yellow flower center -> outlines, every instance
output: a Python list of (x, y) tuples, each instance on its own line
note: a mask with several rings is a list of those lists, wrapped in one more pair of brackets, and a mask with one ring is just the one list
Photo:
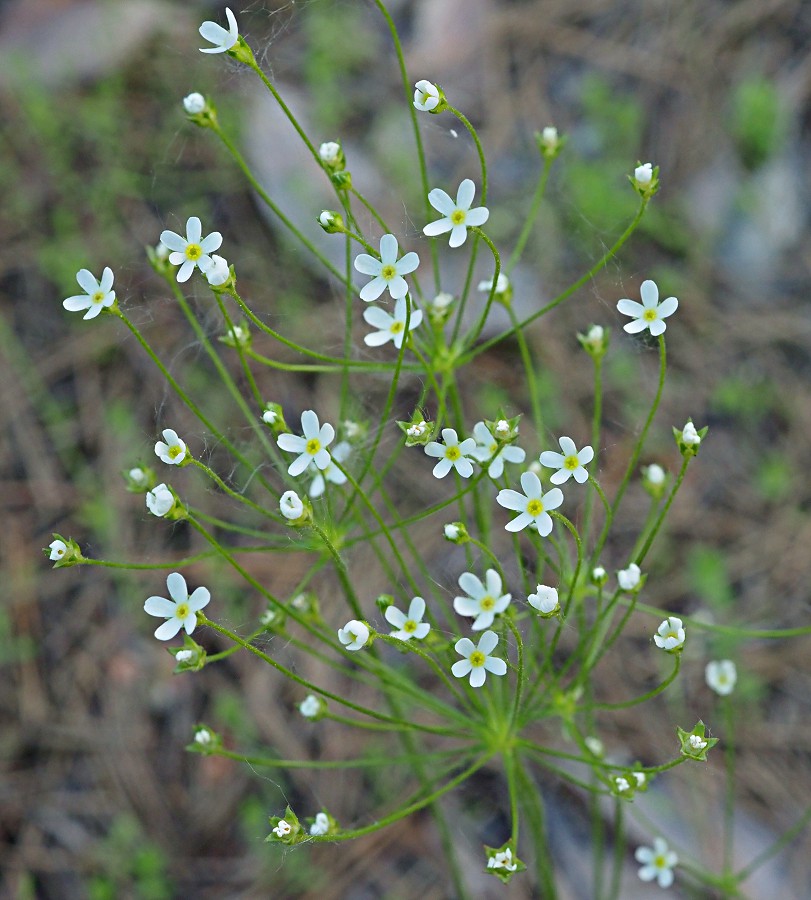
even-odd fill
[(400, 321), (394, 321), (390, 327), (390, 332), (395, 335), (403, 332), (405, 327), (405, 323)]
[(649, 308), (644, 311), (643, 315), (643, 319), (647, 322), (652, 322), (657, 320), (658, 316), (657, 312), (655, 308)]
[(480, 600), (480, 607), (482, 611), (488, 611), (492, 609), (495, 605), (495, 600), (491, 595), (487, 595)]
[(320, 441), (316, 438), (313, 438), (307, 441), (306, 448), (306, 452), (310, 455), (314, 456), (320, 451), (321, 447)]
[(190, 615), (190, 610), (189, 606), (187, 602), (184, 602), (177, 605), (175, 612), (175, 617), (181, 619), (185, 619)]
[(655, 856), (653, 862), (654, 867), (659, 868), (665, 868), (667, 864), (664, 856), (660, 854)]
[(92, 295), (91, 300), (92, 303), (97, 304), (102, 303), (106, 295), (103, 291), (97, 291)]
[(408, 633), (413, 633), (417, 630), (418, 623), (413, 620), (408, 619), (404, 624), (402, 630)]
[(527, 505), (526, 512), (534, 518), (544, 512), (544, 508), (542, 502), (537, 498), (529, 501)]
[(182, 453), (182, 449), (179, 445), (175, 445), (170, 447), (168, 451), (170, 458), (174, 459)]
[(381, 276), (384, 280), (388, 281), (394, 278), (397, 274), (395, 266), (391, 264), (389, 264), (382, 267), (381, 272)]
[(447, 459), (453, 462), (461, 458), (461, 453), (458, 446), (451, 446), (446, 448), (446, 452), (445, 454)]
[(201, 246), (197, 244), (188, 243), (184, 252), (188, 260), (197, 261), (203, 254)]
[(455, 209), (450, 217), (451, 222), (455, 225), (459, 225), (463, 224), (466, 218), (466, 211), (461, 209)]
[(571, 455), (566, 457), (564, 461), (564, 468), (568, 470), (573, 471), (580, 467), (580, 463), (576, 455)]
[(474, 668), (481, 667), (483, 666), (486, 660), (485, 654), (478, 650), (474, 650), (469, 657), (469, 661)]

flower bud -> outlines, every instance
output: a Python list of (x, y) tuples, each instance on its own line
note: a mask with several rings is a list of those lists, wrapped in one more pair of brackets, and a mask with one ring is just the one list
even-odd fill
[(545, 126), (542, 131), (535, 133), (535, 140), (539, 151), (546, 161), (550, 162), (556, 158), (562, 150), (566, 142), (566, 137), (560, 136), (556, 127), (552, 126)]
[(461, 521), (444, 524), (443, 531), (445, 539), (452, 543), (460, 545), (466, 543), (470, 540), (469, 535), (465, 526)]
[(582, 348), (591, 356), (596, 360), (602, 358), (607, 351), (610, 337), (610, 329), (597, 325), (591, 325), (585, 334), (578, 333), (577, 338)]
[(415, 88), (413, 104), (417, 110), (434, 114), (439, 114), (447, 108), (447, 104), (444, 93), (438, 85), (423, 79), (419, 81), (415, 84)]
[(659, 166), (654, 167), (652, 163), (638, 163), (635, 168), (633, 176), (628, 176), (633, 187), (640, 196), (646, 199), (650, 199), (658, 191), (659, 185)]
[(183, 99), (183, 105), (186, 112), (190, 115), (196, 115), (203, 112), (206, 107), (206, 101), (203, 95), (194, 91)]
[(327, 210), (323, 210), (319, 216), (318, 220), (319, 224), (327, 234), (340, 233), (345, 233), (346, 230), (342, 216), (338, 212)]

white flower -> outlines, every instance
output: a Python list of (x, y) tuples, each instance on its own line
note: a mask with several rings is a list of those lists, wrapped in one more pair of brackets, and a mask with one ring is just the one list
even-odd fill
[(439, 91), (436, 85), (424, 79), (419, 81), (415, 85), (413, 104), (417, 110), (429, 112), (436, 108), (440, 101), (440, 96)]
[(430, 624), (422, 622), (426, 607), (423, 597), (416, 596), (411, 600), (407, 615), (392, 605), (387, 607), (384, 614), (387, 621), (397, 630), (390, 633), (390, 635), (401, 640), (406, 641), (413, 637), (420, 640), (424, 639), (430, 631)]
[(86, 320), (96, 317), (103, 308), (112, 306), (116, 298), (115, 293), (112, 289), (114, 278), (113, 271), (108, 267), (104, 267), (101, 279), (97, 281), (90, 271), (82, 268), (76, 275), (76, 280), (85, 293), (81, 295), (76, 295), (66, 298), (63, 302), (63, 307), (69, 311), (77, 311), (88, 310), (82, 318)]
[(603, 327), (598, 325), (591, 325), (585, 336), (585, 343), (593, 349), (597, 349), (601, 348), (604, 338), (605, 332)]
[(548, 150), (554, 150), (558, 147), (559, 141), (559, 136), (558, 129), (554, 126), (547, 126), (543, 128), (541, 137), (544, 147)]
[(444, 536), (449, 540), (454, 541), (458, 539), (461, 533), (459, 526), (454, 523), (449, 523), (444, 525)]
[(204, 587), (199, 587), (189, 596), (185, 578), (179, 573), (174, 572), (167, 577), (167, 586), (171, 600), (156, 596), (149, 597), (144, 604), (144, 609), (148, 614), (167, 619), (155, 632), (155, 637), (161, 640), (168, 640), (174, 637), (183, 627), (188, 635), (193, 632), (197, 622), (196, 613), (210, 602), (210, 591)]
[(512, 861), (512, 852), (509, 847), (502, 851), (499, 851), (489, 858), (487, 864), (487, 868), (502, 868), (508, 871), (516, 871), (518, 864)]
[(204, 96), (197, 92), (193, 92), (185, 97), (182, 102), (185, 110), (189, 115), (199, 114), (206, 108), (206, 102)]
[(683, 647), (686, 635), (681, 618), (670, 616), (661, 623), (654, 637), (654, 641), (657, 647), (669, 651)]
[[(472, 455), (482, 464), (489, 460), (488, 473), (489, 477), (497, 479), (503, 475), (505, 461), (512, 463), (522, 463), (526, 455), (524, 450), (520, 447), (499, 443), (494, 437), (484, 422), (480, 421), (474, 425), (473, 434), (477, 446)], [(509, 423), (503, 420), (496, 425), (496, 431), (503, 424), (502, 433), (509, 433)]]
[(450, 232), (449, 246), (453, 248), (461, 246), (466, 240), (468, 227), (484, 225), (489, 216), (489, 210), (485, 207), (470, 209), (475, 193), (475, 186), (472, 180), (464, 179), (458, 188), (456, 202), (446, 192), (437, 188), (430, 191), (428, 198), (430, 204), (444, 217), (425, 226), (422, 232), (428, 236), (435, 236)]
[(229, 7), (225, 11), (229, 26), (227, 31), (215, 22), (206, 20), (199, 28), (200, 35), (206, 40), (215, 45), (213, 48), (200, 48), (202, 53), (218, 53), (225, 52), (230, 49), (237, 43), (239, 36), (237, 21)]
[(629, 333), (639, 333), (647, 328), (654, 337), (663, 334), (666, 329), (666, 324), (663, 320), (674, 313), (679, 305), (676, 297), (670, 297), (659, 303), (659, 293), (657, 285), (651, 280), (646, 280), (641, 284), (640, 292), (642, 300), (642, 304), (626, 298), (618, 301), (617, 308), (619, 312), (635, 319), (623, 326), (624, 330)]
[(439, 462), (434, 466), (433, 475), (437, 478), (443, 478), (453, 467), (462, 478), (469, 478), (473, 473), (473, 467), (468, 457), (472, 456), (475, 451), (476, 443), (473, 438), (467, 438), (460, 442), (454, 429), (446, 428), (441, 431), (444, 444), (432, 441), (425, 445), (425, 452), (429, 457), (439, 458)]
[(422, 437), (428, 429), (427, 423), (423, 419), (423, 421), (410, 425), (406, 430), (406, 434), (410, 437)]
[(651, 163), (645, 163), (636, 167), (634, 171), (634, 178), (640, 186), (644, 187), (650, 184), (653, 177), (653, 167)]
[(471, 630), (480, 631), (492, 625), (496, 614), (502, 613), (511, 603), (511, 593), (502, 594), (502, 581), (498, 571), (489, 568), (485, 574), (485, 584), (472, 572), (463, 572), (457, 582), (467, 596), (456, 596), (453, 605), (456, 612), (463, 616), (475, 618)]
[[(363, 341), (369, 346), (380, 346), (391, 340), (397, 349), (401, 349), (406, 333), (407, 303), (405, 296), (396, 300), (394, 316), (379, 307), (368, 307), (364, 312), (363, 317), (366, 322), (379, 330), (366, 335)], [(412, 305), (409, 321), (409, 332), (421, 325), (423, 313)]]
[(198, 217), (190, 217), (186, 224), (186, 239), (176, 233), (165, 229), (160, 236), (161, 242), (170, 250), (169, 261), (171, 265), (181, 265), (176, 276), (178, 282), (186, 282), (190, 277), (195, 267), (199, 267), (201, 272), (205, 274), (207, 267), (213, 263), (209, 254), (218, 249), (222, 243), (222, 235), (218, 232), (213, 232), (203, 239), (201, 222)]
[(354, 267), (358, 272), (374, 277), (360, 290), (360, 298), (366, 302), (375, 301), (387, 287), (391, 296), (395, 300), (405, 297), (409, 287), (403, 276), (416, 270), (419, 265), (419, 256), (414, 252), (406, 253), (401, 259), (397, 260), (399, 249), (397, 240), (393, 234), (384, 234), (380, 240), (380, 260), (368, 254), (359, 254), (354, 261)]
[(665, 472), (663, 468), (657, 464), (651, 464), (643, 469), (643, 476), (651, 485), (658, 486), (664, 483), (665, 477)]
[(144, 484), (147, 479), (147, 474), (142, 468), (138, 467), (129, 470), (128, 475), (133, 482), (137, 484)]
[(173, 429), (166, 429), (161, 433), (165, 441), (158, 441), (155, 445), (155, 453), (164, 463), (172, 465), (178, 465), (183, 462), (187, 454), (187, 448), (184, 442)]
[(50, 552), (49, 559), (52, 561), (57, 561), (62, 559), (65, 555), (68, 548), (65, 542), (59, 539), (52, 541), (49, 545)]
[(454, 295), (447, 292), (440, 292), (435, 296), (431, 302), (431, 307), (437, 312), (442, 312), (455, 301)]
[(614, 780), (616, 789), (620, 793), (624, 793), (630, 790), (630, 784), (626, 778), (622, 776), (616, 776)]
[[(510, 289), (510, 281), (507, 275), (500, 271), (496, 284), (496, 294), (504, 294)], [(478, 291), (482, 292), (489, 293), (493, 285), (493, 279), (486, 279), (479, 282), (477, 286)]]
[(272, 830), (278, 836), (276, 837), (282, 838), (287, 835), (292, 831), (292, 827), (282, 818)]
[(298, 707), (301, 715), (306, 718), (313, 718), (317, 716), (320, 710), (320, 703), (316, 695), (310, 694), (305, 699)]
[(598, 584), (602, 584), (606, 579), (607, 573), (604, 567), (600, 566), (597, 566), (592, 569), (591, 575), (591, 579), (593, 583)]
[(647, 776), (644, 772), (634, 771), (632, 774), (636, 782), (636, 786), (638, 789), (642, 787), (646, 784), (647, 780)]
[(489, 655), (497, 646), (499, 639), (496, 633), (492, 631), (486, 631), (479, 639), (478, 645), (474, 645), (470, 639), (462, 638), (455, 645), (455, 651), (465, 658), (453, 664), (451, 671), (455, 677), (462, 678), (469, 674), (469, 682), (472, 687), (480, 687), (485, 683), (487, 671), (499, 676), (505, 675), (507, 671), (507, 666), (504, 660)]
[(699, 751), (705, 749), (708, 744), (707, 740), (696, 734), (691, 734), (688, 739), (688, 742), (692, 750)]
[[(194, 741), (202, 746), (206, 746), (210, 744), (212, 739), (211, 734), (207, 728), (200, 728), (195, 731), (194, 737)], [(179, 652), (176, 658), (180, 661), (180, 654)]]
[(220, 286), (226, 283), (230, 276), (230, 268), (227, 260), (218, 255), (213, 254), (208, 263), (200, 262), (200, 267), (210, 286)]
[(552, 532), (553, 522), (547, 511), (556, 509), (563, 503), (563, 494), (559, 488), (555, 488), (544, 494), (540, 480), (535, 473), (528, 471), (522, 474), (520, 479), (524, 495), (514, 490), (500, 490), (496, 499), (499, 504), (507, 509), (519, 512), (519, 516), (510, 521), (505, 527), (509, 532), (517, 532), (533, 523), (540, 535), (545, 537)]
[(154, 515), (158, 517), (162, 517), (166, 515), (174, 505), (175, 500), (173, 495), (165, 483), (161, 483), (145, 494), (146, 504), (149, 511)]
[(304, 514), (304, 506), (302, 501), (299, 496), (295, 491), (289, 490), (282, 494), (280, 501), (280, 510), (283, 516), (289, 520), (297, 520)]
[(632, 591), (639, 585), (641, 577), (641, 570), (637, 564), (632, 563), (625, 569), (617, 572), (617, 580), (619, 585), (622, 590), (628, 592)]
[(325, 142), (320, 145), (318, 153), (321, 161), (328, 165), (334, 164), (338, 160), (341, 150), (340, 144), (336, 142)]
[(536, 588), (536, 593), (529, 595), (527, 599), (529, 604), (539, 611), (544, 615), (550, 615), (559, 609), (559, 599), (557, 589), (543, 584), (538, 584)]
[(589, 474), (585, 466), (593, 460), (594, 452), (592, 446), (585, 446), (579, 452), (571, 438), (564, 436), (559, 439), (559, 446), (563, 452), (545, 451), (540, 454), (540, 462), (545, 467), (559, 469), (549, 478), (552, 484), (564, 484), (572, 475), (579, 484), (588, 481)]
[(737, 679), (737, 672), (735, 664), (733, 661), (727, 659), (718, 661), (712, 661), (707, 664), (705, 671), (706, 682), (709, 687), (718, 694), (723, 696), (728, 695), (733, 692)]
[(338, 630), (338, 638), (348, 651), (356, 651), (365, 646), (369, 639), (370, 633), (368, 626), (364, 623), (356, 620), (351, 620), (342, 628)]
[(692, 421), (688, 421), (685, 425), (682, 432), (682, 439), (683, 443), (689, 446), (698, 446), (701, 442), (701, 438), (696, 429)]
[(275, 423), (278, 418), (278, 414), (275, 410), (271, 409), (266, 409), (262, 414), (262, 419), (266, 424), (271, 425)]
[(635, 850), (635, 857), (638, 862), (643, 864), (638, 873), (640, 879), (646, 882), (656, 879), (661, 888), (667, 888), (673, 883), (674, 877), (672, 869), (678, 864), (677, 854), (669, 849), (666, 840), (656, 837), (654, 841), (654, 848), (640, 847)]
[(277, 443), (282, 450), (301, 454), (288, 466), (288, 474), (295, 477), (303, 473), (312, 461), (322, 471), (328, 467), (332, 459), (326, 448), (332, 441), (335, 435), (333, 426), (328, 423), (320, 424), (317, 414), (311, 410), (307, 410), (302, 413), (301, 419), (303, 438), (289, 433), (284, 433), (278, 436)]
[(311, 825), (309, 831), (310, 835), (315, 836), (326, 835), (329, 829), (330, 825), (328, 816), (322, 812), (316, 814), (314, 822)]
[(326, 488), (326, 482), (340, 485), (346, 483), (348, 477), (334, 462), (343, 463), (347, 459), (351, 451), (351, 445), (346, 441), (341, 441), (335, 447), (331, 455), (330, 463), (323, 472), (318, 471), (317, 467), (313, 461), (310, 465), (310, 470), (317, 470), (309, 489), (309, 496), (314, 499), (322, 496)]
[(180, 649), (175, 655), (176, 662), (180, 663), (184, 663), (189, 662), (194, 658), (195, 654), (195, 650), (185, 649)]

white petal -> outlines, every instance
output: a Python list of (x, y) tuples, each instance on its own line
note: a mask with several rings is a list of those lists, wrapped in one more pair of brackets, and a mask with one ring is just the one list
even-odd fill
[(567, 456), (576, 455), (577, 449), (573, 440), (567, 436), (562, 436), (559, 440), (559, 444), (564, 455)]
[(407, 253), (397, 262), (396, 267), (398, 274), (403, 275), (409, 274), (417, 269), (419, 265), (419, 256), (414, 251)]
[(468, 638), (461, 638), (454, 646), (455, 651), (463, 656), (468, 657), (476, 648), (472, 641)]
[(648, 308), (656, 306), (658, 302), (659, 294), (657, 285), (651, 280), (644, 280), (640, 288), (640, 293), (644, 307)]
[(564, 497), (562, 492), (559, 488), (554, 488), (545, 494), (542, 499), (545, 510), (553, 510), (558, 508), (562, 504)]
[(277, 436), (277, 445), (283, 450), (290, 452), (296, 452), (301, 453), (306, 448), (306, 439), (289, 433), (285, 433)]
[(82, 289), (90, 296), (100, 290), (99, 283), (90, 271), (86, 269), (82, 269), (77, 272), (76, 279)]
[(505, 526), (505, 530), (512, 532), (517, 532), (524, 529), (533, 521), (533, 517), (525, 512), (520, 515), (511, 521)]
[(480, 687), (485, 683), (486, 677), (485, 667), (477, 667), (471, 671), (469, 682), (472, 687)]
[(328, 451), (322, 447), (314, 456), (313, 460), (318, 468), (323, 471), (327, 469), (331, 462), (331, 457)]
[(390, 606), (385, 609), (384, 617), (394, 628), (401, 629), (403, 628), (407, 619), (406, 615), (400, 610), (393, 606)]
[(472, 669), (472, 665), (468, 659), (456, 661), (451, 668), (453, 675), (458, 678), (461, 678), (467, 675)]
[(660, 318), (665, 318), (673, 314), (678, 307), (678, 300), (674, 297), (668, 297), (658, 307), (657, 312)]
[(182, 603), (188, 601), (188, 594), (187, 585), (184, 577), (179, 573), (171, 573), (167, 578), (167, 588), (172, 599), (178, 603)]
[(527, 497), (512, 489), (504, 489), (499, 492), (496, 499), (498, 504), (507, 509), (515, 511), (521, 511), (525, 510), (527, 503)]
[(484, 668), (495, 675), (502, 676), (506, 674), (507, 670), (507, 666), (505, 661), (499, 658), (490, 657), (485, 660)]
[(480, 606), (479, 602), (469, 597), (459, 596), (454, 598), (453, 605), (454, 610), (461, 616), (470, 617), (477, 616), (480, 612)]
[(420, 622), (425, 613), (426, 605), (424, 600), (422, 597), (416, 596), (412, 600), (409, 606), (408, 614), (408, 618), (416, 622)]
[(359, 293), (360, 298), (366, 302), (371, 302), (378, 299), (386, 288), (387, 282), (379, 276), (374, 278), (363, 287)]
[(431, 206), (445, 216), (450, 216), (456, 208), (456, 205), (450, 196), (442, 189), (435, 188), (430, 191), (428, 195), (428, 199)]
[(209, 254), (218, 249), (221, 245), (223, 240), (222, 235), (218, 232), (211, 232), (207, 237), (198, 243), (205, 254)]
[(468, 212), (465, 219), (465, 225), (478, 227), (486, 223), (489, 218), (489, 210), (485, 207), (477, 207)]
[(536, 518), (536, 525), (540, 536), (545, 537), (549, 535), (553, 528), (553, 521), (549, 515), (544, 511), (541, 515)]
[(479, 599), (485, 594), (485, 587), (477, 576), (470, 572), (464, 572), (459, 576), (458, 583), (461, 589), (472, 598)]
[(446, 218), (442, 218), (426, 225), (423, 229), (423, 233), (427, 236), (437, 236), (451, 231), (454, 226), (450, 219)]
[(470, 179), (464, 179), (460, 184), (457, 192), (456, 205), (460, 209), (468, 210), (472, 204), (475, 194), (475, 183)]
[(296, 477), (305, 471), (309, 465), (312, 458), (309, 454), (303, 453), (292, 462), (288, 468), (288, 474), (294, 477)]
[(451, 233), (449, 241), (449, 245), (452, 249), (458, 247), (465, 243), (467, 235), (467, 230), (465, 225), (457, 225), (452, 227)]
[(174, 616), (176, 604), (166, 598), (155, 596), (151, 596), (145, 600), (144, 609), (149, 615), (166, 618)]
[(665, 322), (660, 319), (654, 321), (649, 323), (648, 327), (651, 335), (658, 336), (664, 333), (667, 327)]
[(305, 438), (308, 440), (319, 436), (320, 423), (317, 414), (312, 410), (306, 410), (302, 412), (301, 418), (302, 430)]
[(434, 477), (438, 478), (442, 478), (446, 476), (452, 467), (451, 461), (446, 458), (442, 458), (434, 467), (433, 472)]
[(561, 454), (554, 451), (543, 451), (540, 455), (540, 462), (542, 466), (550, 468), (560, 468), (564, 466), (565, 457)]
[(359, 254), (354, 261), (354, 268), (359, 272), (366, 275), (376, 276), (380, 274), (382, 267), (382, 263), (378, 260), (368, 254)]
[(582, 465), (586, 465), (592, 461), (594, 457), (594, 449), (590, 446), (586, 446), (581, 449), (577, 455), (578, 460)]
[(398, 251), (398, 243), (396, 237), (392, 234), (384, 234), (380, 240), (380, 253), (382, 265), (390, 265), (395, 263)]
[(177, 273), (176, 278), (177, 282), (182, 283), (188, 280), (194, 270), (196, 264), (192, 260), (186, 259), (181, 266)]
[(486, 592), (495, 598), (500, 595), (502, 588), (502, 581), (497, 571), (493, 569), (488, 569), (485, 575)]
[(105, 267), (102, 274), (99, 284), (99, 290), (106, 294), (110, 292), (114, 281), (114, 276), (112, 271), (109, 267)]
[(542, 488), (541, 483), (538, 477), (534, 472), (528, 471), (521, 474), (520, 480), (522, 488), (527, 498), (540, 497), (542, 493)]
[(194, 244), (199, 244), (202, 233), (202, 228), (200, 219), (198, 217), (194, 216), (188, 218), (186, 225), (187, 242)]
[(88, 295), (77, 295), (63, 300), (63, 307), (69, 311), (81, 311), (87, 309), (92, 305), (92, 301)]
[[(218, 24), (211, 21), (205, 21), (198, 29), (201, 36), (206, 40), (213, 44), (220, 45), (226, 44), (230, 36), (228, 32)], [(216, 52), (208, 49), (202, 52)], [(216, 49), (221, 52), (219, 47)]]
[(327, 447), (334, 439), (335, 435), (334, 427), (329, 423), (325, 422), (321, 427), (318, 433), (318, 438), (323, 447)]
[(165, 229), (160, 236), (160, 242), (170, 250), (183, 253), (185, 250), (187, 243), (186, 239), (174, 232)]
[(584, 483), (588, 480), (589, 476), (587, 470), (582, 466), (573, 472), (573, 476), (578, 483)]
[(394, 337), (390, 331), (386, 330), (387, 331), (376, 331), (369, 334), (364, 337), (364, 342), (367, 346), (374, 347), (381, 346), (394, 339)]
[(486, 655), (489, 655), (494, 650), (498, 643), (499, 639), (497, 634), (492, 631), (486, 631), (481, 637), (478, 643), (477, 649)]
[(561, 468), (550, 477), (550, 482), (557, 485), (566, 483), (572, 474), (570, 470), (563, 468)]
[(175, 618), (171, 618), (158, 627), (154, 633), (154, 636), (158, 639), (163, 641), (172, 639), (180, 631), (182, 624), (180, 620)]
[(645, 308), (642, 304), (639, 303), (626, 298), (618, 301), (617, 308), (620, 313), (637, 318), (644, 314)]
[(623, 330), (630, 334), (634, 334), (643, 331), (648, 327), (648, 323), (642, 319), (637, 319), (631, 322), (630, 322), (623, 326)]
[(403, 277), (397, 274), (394, 278), (390, 279), (387, 286), (390, 294), (393, 299), (403, 299), (408, 292), (408, 287), (407, 283)]
[(189, 605), (191, 610), (195, 612), (204, 608), (210, 601), (210, 593), (208, 589), (202, 586), (196, 588), (189, 598)]

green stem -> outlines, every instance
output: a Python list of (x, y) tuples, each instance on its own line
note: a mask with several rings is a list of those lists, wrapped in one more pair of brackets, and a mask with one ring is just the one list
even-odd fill
[(662, 508), (657, 519), (650, 532), (642, 548), (636, 556), (635, 561), (637, 565), (641, 565), (650, 549), (666, 517), (676, 495), (685, 477), (691, 456), (685, 456), (676, 480), (666, 502)]
[(651, 699), (664, 691), (676, 678), (680, 670), (681, 655), (676, 653), (674, 668), (670, 675), (661, 683), (651, 690), (640, 696), (627, 701), (616, 703), (595, 703), (591, 705), (591, 709), (596, 710), (613, 710), (629, 708), (643, 703)]
[(523, 252), (535, 222), (546, 188), (553, 160), (544, 156), (544, 166), (535, 191), (526, 220), (512, 253), (505, 267), (505, 274), (509, 275), (521, 256)]

